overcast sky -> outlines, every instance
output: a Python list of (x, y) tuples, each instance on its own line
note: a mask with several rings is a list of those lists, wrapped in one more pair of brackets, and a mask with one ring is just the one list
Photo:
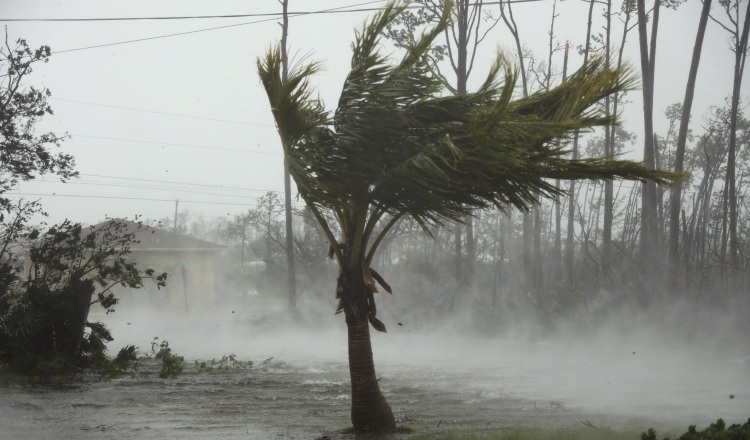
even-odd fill
[[(283, 191), (282, 154), (268, 104), (257, 76), (255, 61), (280, 35), (279, 19), (271, 16), (175, 20), (71, 21), (57, 22), (11, 21), (7, 19), (148, 17), (278, 13), (282, 9), (276, 0), (233, 0), (89, 1), (1, 0), (0, 19), (7, 28), (9, 39), (25, 38), (31, 47), (51, 45), (53, 55), (47, 65), (38, 65), (27, 85), (44, 85), (52, 91), (51, 104), (55, 114), (46, 118), (38, 129), (71, 134), (62, 149), (75, 156), (81, 178), (63, 185), (51, 176), (20, 185), (17, 194), (30, 199), (40, 199), (54, 222), (65, 218), (92, 224), (109, 217), (172, 218), (177, 198), (180, 207), (207, 218), (236, 215), (254, 206), (255, 199), (269, 191)], [(353, 30), (372, 12), (358, 11), (298, 16), (290, 19), (290, 52), (324, 62), (326, 70), (314, 78), (322, 97), (331, 109), (348, 69)], [(660, 116), (668, 105), (682, 100), (701, 4), (692, 0), (675, 11), (663, 10), (657, 53), (656, 113)], [(710, 21), (697, 88), (693, 121), (700, 122), (700, 116), (709, 105), (721, 105), (731, 92), (733, 56), (728, 47), (728, 34)], [(514, 10), (524, 45), (546, 58), (547, 33), (553, 0), (515, 4)], [(567, 40), (578, 46), (585, 39), (587, 6), (583, 1), (569, 0), (558, 4), (557, 39), (562, 43)], [(378, 8), (386, 1), (344, 0), (290, 0), (289, 12)], [(483, 45), (475, 77), (482, 77), (497, 48), (513, 55), (513, 43), (507, 30), (500, 25), (493, 30)], [(640, 131), (640, 92), (631, 92), (624, 122), (630, 130)], [(626, 57), (638, 69), (637, 34), (635, 30), (630, 35)], [(599, 5), (595, 11), (596, 28), (604, 25)], [(220, 27), (212, 30), (172, 36), (167, 35)], [(580, 58), (572, 58), (570, 68), (580, 65)], [(497, 5), (487, 9), (497, 15)], [(666, 129), (660, 120), (656, 130)], [(561, 54), (555, 63), (562, 65)], [(632, 157), (638, 157), (636, 145)]]

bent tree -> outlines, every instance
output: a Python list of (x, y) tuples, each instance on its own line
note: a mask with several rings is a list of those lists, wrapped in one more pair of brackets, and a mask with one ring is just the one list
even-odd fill
[(517, 72), (500, 56), (477, 91), (456, 95), (449, 94), (432, 68), (429, 52), (434, 40), (448, 25), (452, 3), (447, 1), (437, 25), (411, 41), (400, 59), (392, 60), (379, 53), (379, 41), (384, 30), (409, 4), (404, 1), (390, 2), (356, 34), (351, 65), (336, 111), (328, 112), (321, 101), (313, 97), (309, 79), (321, 67), (314, 63), (296, 66), (284, 77), (280, 48), (271, 49), (258, 63), (259, 75), (267, 93), (289, 167), (301, 197), (319, 223), (330, 244), (330, 254), (340, 266), (336, 289), (337, 312), (343, 312), (347, 326), (352, 398), (351, 414), (354, 431), (393, 432), (396, 427), (393, 413), (382, 394), (375, 373), (369, 328), (386, 331), (378, 317), (374, 296), (379, 286), (391, 294), (391, 288), (371, 264), (381, 241), (401, 218), (411, 217), (428, 233), (430, 223), (460, 221), (477, 209), (516, 207), (525, 211), (541, 196), (552, 196), (560, 191), (550, 179), (650, 179), (665, 184), (672, 176), (631, 162), (600, 159), (567, 160), (555, 140), (583, 129), (615, 122), (592, 106), (604, 97), (632, 86), (635, 80), (622, 69), (611, 69), (600, 59), (592, 60), (556, 88), (513, 101)]
[[(129, 229), (125, 223), (112, 220), (102, 226), (83, 229), (81, 225), (66, 220), (60, 224), (47, 228), (46, 224), (30, 224), (32, 217), (47, 215), (38, 201), (18, 200), (12, 193), (19, 182), (32, 180), (41, 175), (54, 175), (64, 181), (78, 176), (74, 169), (75, 161), (71, 155), (54, 151), (66, 137), (40, 131), (37, 125), (45, 115), (53, 114), (47, 99), (52, 95), (46, 88), (26, 85), (36, 66), (49, 60), (51, 49), (46, 45), (33, 50), (24, 39), (18, 39), (12, 46), (6, 33), (5, 44), (0, 46), (0, 367), (31, 375), (45, 375), (82, 370), (103, 360), (111, 335), (103, 323), (87, 321), (90, 306), (97, 303), (110, 312), (117, 303), (111, 288), (119, 285), (135, 288), (142, 287), (146, 279), (153, 279), (159, 287), (164, 285), (166, 274), (156, 275), (152, 269), (140, 270), (127, 257), (135, 236)], [(20, 258), (25, 254), (26, 265)]]

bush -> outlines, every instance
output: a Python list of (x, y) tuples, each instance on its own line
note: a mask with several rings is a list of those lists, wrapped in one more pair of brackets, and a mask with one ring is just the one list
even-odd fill
[[(110, 313), (118, 302), (111, 289), (118, 285), (139, 289), (147, 279), (153, 279), (159, 287), (165, 284), (166, 274), (157, 275), (150, 269), (142, 271), (126, 259), (135, 238), (133, 231), (129, 231), (125, 222), (111, 220), (99, 226), (84, 229), (81, 225), (66, 221), (43, 232), (31, 231), (26, 237), (34, 242), (29, 250), (30, 268), (24, 280), (11, 259), (0, 264), (0, 279), (4, 284), (0, 286), (0, 363), (5, 363), (15, 372), (35, 375), (80, 372), (88, 368), (106, 368), (106, 343), (114, 340), (103, 323), (87, 321), (91, 305), (98, 303)], [(139, 222), (137, 228), (144, 228)]]
[[(695, 425), (689, 426), (688, 431), (679, 437), (678, 440), (750, 440), (750, 418), (744, 425), (734, 424), (727, 428), (724, 421), (718, 418), (717, 422), (713, 423), (708, 427), (702, 431), (698, 431)], [(657, 440), (656, 432), (652, 428), (641, 434), (641, 440)], [(669, 440), (666, 436), (664, 440)]]
[(213, 359), (209, 362), (196, 360), (194, 365), (199, 372), (211, 372), (215, 370), (222, 371), (241, 371), (250, 369), (253, 365), (253, 361), (241, 361), (237, 359), (235, 354), (231, 354), (225, 355), (219, 360)]
[(184, 357), (173, 354), (168, 342), (169, 341), (163, 340), (158, 346), (160, 350), (156, 351), (156, 339), (152, 343), (152, 353), (155, 352), (154, 359), (161, 360), (162, 364), (159, 377), (162, 378), (173, 378), (177, 376), (177, 373), (183, 372), (184, 362)]

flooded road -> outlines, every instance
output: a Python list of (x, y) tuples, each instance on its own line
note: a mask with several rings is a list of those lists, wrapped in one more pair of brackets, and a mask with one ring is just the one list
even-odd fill
[[(720, 417), (730, 422), (745, 422), (750, 415), (750, 362), (743, 352), (718, 364), (704, 352), (628, 346), (610, 347), (440, 337), (427, 344), (429, 337), (403, 334), (374, 337), (374, 352), (381, 386), (399, 422), (418, 433), (445, 428), (498, 429), (513, 427), (580, 427), (582, 423), (617, 429), (645, 429), (650, 426), (706, 424)], [(174, 352), (190, 359), (209, 359), (233, 352), (242, 360), (254, 360), (252, 368), (227, 371), (198, 371), (191, 360), (186, 361), (186, 371), (174, 379), (159, 379), (156, 363), (142, 367), (137, 376), (58, 387), (23, 388), (13, 384), (0, 389), (0, 439), (214, 439), (313, 439), (326, 435), (332, 438), (348, 438), (339, 432), (349, 425), (349, 384), (343, 331), (318, 334), (257, 334), (223, 344), (196, 344), (196, 340), (180, 342), (179, 333), (168, 335)]]
[[(48, 387), (29, 389), (10, 388), (0, 391), (2, 432), (0, 439), (54, 439), (91, 438), (101, 439), (226, 438), (263, 439), (314, 438), (324, 435), (334, 436), (348, 424), (349, 398), (348, 378), (344, 364), (321, 363), (302, 365), (277, 363), (269, 366), (257, 366), (248, 371), (218, 372), (198, 372), (192, 367), (175, 379), (131, 378), (95, 382), (58, 388)], [(420, 432), (433, 428), (460, 428), (485, 429), (518, 426), (573, 426), (585, 420), (598, 424), (626, 423), (625, 417), (614, 418), (584, 412), (567, 406), (563, 401), (532, 401), (515, 396), (500, 387), (488, 387), (481, 382), (490, 378), (474, 376), (470, 381), (466, 371), (441, 372), (436, 369), (402, 366), (381, 367), (381, 384), (401, 426), (408, 426)], [(152, 368), (146, 372), (153, 377), (158, 376), (158, 369)]]

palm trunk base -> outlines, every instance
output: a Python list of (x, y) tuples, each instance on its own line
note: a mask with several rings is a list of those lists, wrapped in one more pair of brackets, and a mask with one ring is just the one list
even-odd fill
[(354, 432), (367, 432), (392, 433), (396, 431), (395, 418), (379, 387), (378, 381), (375, 373), (368, 322), (364, 320), (356, 323), (347, 323), (348, 330), (349, 361), (352, 389), (352, 400), (351, 415)]

